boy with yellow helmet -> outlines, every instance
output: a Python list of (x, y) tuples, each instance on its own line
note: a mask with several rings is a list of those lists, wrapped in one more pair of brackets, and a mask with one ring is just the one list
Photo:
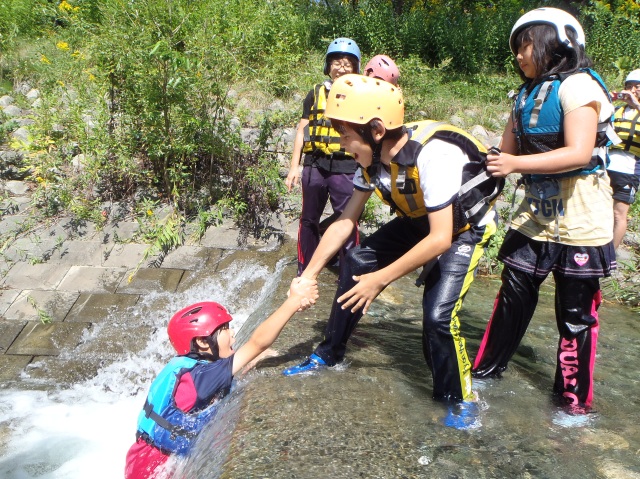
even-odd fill
[[(343, 360), (348, 339), (359, 320), (379, 293), (392, 282), (424, 265), (428, 273), (424, 278), (423, 321), (423, 349), (426, 361), (433, 375), (433, 398), (469, 405), (473, 397), (471, 386), (471, 363), (467, 355), (457, 313), (470, 285), (483, 250), (496, 228), (494, 210), (488, 205), (481, 216), (466, 215), (459, 196), (465, 165), (479, 161), (487, 150), (469, 134), (450, 125), (432, 121), (404, 124), (404, 102), (401, 90), (391, 83), (359, 75), (346, 75), (335, 81), (327, 102), (326, 114), (340, 135), (342, 147), (355, 158), (360, 167), (354, 178), (355, 191), (341, 216), (328, 229), (301, 278), (313, 280), (353, 231), (366, 202), (374, 190), (398, 215), (348, 252), (340, 273), (338, 290), (322, 342), (307, 360), (284, 371), (284, 375), (295, 375), (334, 365)], [(465, 427), (470, 425), (463, 422), (449, 425)]]

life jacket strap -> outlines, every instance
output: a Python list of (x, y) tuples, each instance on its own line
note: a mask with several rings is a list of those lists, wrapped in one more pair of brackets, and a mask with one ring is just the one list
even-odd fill
[(539, 117), (540, 112), (543, 104), (548, 94), (551, 90), (552, 85), (554, 81), (545, 81), (542, 85), (534, 99), (534, 106), (532, 110), (530, 119), (529, 123), (529, 127), (532, 128), (536, 127)]
[(170, 432), (173, 439), (177, 436), (181, 436), (189, 438), (192, 438), (196, 436), (198, 432), (187, 430), (177, 425), (173, 424), (158, 414), (153, 410), (153, 405), (146, 400), (143, 408), (146, 417), (151, 419), (157, 424), (164, 429)]

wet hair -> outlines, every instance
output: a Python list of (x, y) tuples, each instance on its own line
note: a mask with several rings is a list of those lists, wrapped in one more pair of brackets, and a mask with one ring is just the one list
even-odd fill
[(229, 323), (224, 323), (217, 328), (211, 335), (198, 337), (206, 341), (212, 353), (203, 353), (198, 345), (196, 341), (196, 337), (192, 338), (191, 345), (191, 352), (199, 356), (209, 360), (214, 361), (220, 359), (219, 352), (219, 347), (217, 339), (220, 331), (229, 328)]
[[(545, 24), (537, 24), (522, 29), (517, 35), (514, 42), (514, 46), (516, 53), (523, 44), (533, 43), (533, 50), (532, 55), (534, 64), (536, 68), (536, 78), (533, 79), (532, 84), (538, 83), (542, 78), (556, 74), (572, 74), (583, 68), (592, 67), (592, 61), (587, 57), (583, 46), (579, 45), (576, 40), (577, 36), (575, 30), (569, 26), (564, 28), (573, 48), (563, 45), (558, 39), (556, 30), (553, 26)], [(523, 81), (527, 82), (531, 80), (525, 77), (524, 73), (518, 68), (519, 74)]]

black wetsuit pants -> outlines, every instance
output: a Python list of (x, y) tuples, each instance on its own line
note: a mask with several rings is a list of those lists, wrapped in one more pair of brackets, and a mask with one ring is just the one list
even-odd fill
[[(565, 403), (581, 407), (591, 405), (593, 391), (593, 373), (599, 325), (597, 310), (601, 301), (601, 295), (598, 278), (580, 277), (569, 277), (553, 271), (556, 286), (555, 299), (556, 322), (560, 335), (558, 344), (554, 391)], [(499, 376), (506, 368), (522, 339), (533, 315), (538, 301), (539, 289), (545, 278), (505, 266), (502, 275), (502, 285), (497, 297), (492, 315), (484, 335), (474, 366), (473, 373), (474, 377), (481, 377)]]
[[(437, 399), (464, 400), (471, 398), (471, 363), (466, 352), (465, 341), (461, 335), (458, 313), (465, 295), (474, 278), (478, 263), (488, 241), (496, 229), (496, 224), (491, 222), (485, 226), (472, 228), (454, 237), (451, 248), (440, 256), (426, 277), (423, 299), (423, 350), (426, 361), (433, 375), (433, 396)], [(394, 262), (417, 244), (429, 234), (429, 224), (426, 216), (418, 219), (399, 217), (389, 222), (348, 252), (341, 268), (338, 287), (332, 309), (324, 335), (324, 339), (314, 352), (328, 364), (333, 365), (343, 360), (348, 339), (362, 316), (362, 310), (352, 314), (349, 309), (343, 310), (336, 300), (356, 284), (352, 277), (376, 271)]]

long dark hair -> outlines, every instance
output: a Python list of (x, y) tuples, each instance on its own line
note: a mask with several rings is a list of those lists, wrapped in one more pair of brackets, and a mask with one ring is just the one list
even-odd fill
[(517, 34), (514, 44), (516, 52), (524, 44), (533, 43), (533, 60), (536, 67), (536, 77), (532, 80), (525, 77), (523, 72), (518, 68), (519, 74), (523, 81), (535, 84), (545, 77), (555, 74), (572, 74), (583, 68), (592, 67), (592, 62), (587, 56), (584, 49), (576, 40), (577, 36), (575, 30), (569, 26), (564, 28), (573, 48), (568, 47), (561, 43), (553, 26), (545, 24), (537, 24), (525, 28)]

